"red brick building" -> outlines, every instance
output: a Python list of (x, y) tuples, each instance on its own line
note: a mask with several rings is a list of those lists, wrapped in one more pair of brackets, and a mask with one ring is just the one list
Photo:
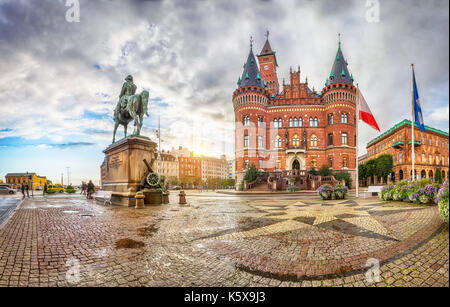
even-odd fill
[(344, 57), (340, 43), (329, 75), (322, 90), (318, 92), (310, 88), (307, 78), (303, 78), (300, 66), (295, 70), (290, 69), (290, 79), (287, 83), (284, 79), (280, 87), (277, 75), (277, 62), (276, 55), (267, 39), (256, 61), (251, 44), (249, 54), (232, 99), (235, 113), (235, 132), (236, 184), (240, 183), (246, 168), (252, 163), (261, 170), (270, 172), (294, 170), (308, 170), (314, 167), (319, 170), (324, 164), (334, 171), (348, 171), (354, 179), (356, 173), (355, 118), (356, 88), (353, 84), (353, 77), (348, 70), (348, 64)]
[[(382, 154), (388, 154), (392, 155), (394, 164), (391, 177), (391, 181), (396, 182), (412, 177), (412, 151), (411, 120), (403, 120), (368, 143), (366, 148), (368, 160), (373, 159)], [(414, 145), (415, 157), (415, 171), (417, 179), (424, 178), (433, 180), (438, 168), (440, 169), (444, 179), (449, 179), (449, 133), (425, 125), (425, 133), (415, 126), (414, 133), (415, 147)], [(382, 178), (375, 178), (375, 183), (384, 183)], [(368, 184), (372, 184), (369, 177)]]

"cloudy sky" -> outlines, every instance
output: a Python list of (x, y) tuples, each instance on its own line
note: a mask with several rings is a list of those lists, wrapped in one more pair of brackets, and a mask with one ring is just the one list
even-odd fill
[[(307, 75), (310, 86), (320, 90), (329, 74), (337, 48), (337, 32), (341, 33), (343, 51), (353, 75), (383, 130), (410, 116), (411, 86), (411, 62), (415, 65), (425, 124), (447, 131), (449, 122), (449, 28), (448, 1), (335, 0), (259, 1), (230, 0), (226, 1), (125, 1), (121, 0), (97, 1), (79, 0), (80, 22), (68, 22), (66, 0), (0, 0), (0, 179), (8, 172), (34, 171), (57, 182), (69, 166), (73, 183), (88, 179), (99, 180), (99, 167), (104, 157), (102, 150), (111, 142), (113, 125), (112, 115), (124, 77), (132, 73), (139, 92), (145, 89), (150, 91), (150, 117), (145, 119), (143, 134), (154, 138), (160, 115), (162, 135), (162, 149), (180, 145), (187, 147), (199, 154), (232, 156), (234, 119), (231, 97), (249, 50), (249, 35), (254, 37), (254, 50), (259, 51), (264, 43), (266, 30), (270, 31), (270, 43), (277, 54), (279, 79), (288, 76), (289, 66), (301, 65), (302, 81)], [(361, 124), (360, 148), (365, 151), (365, 144), (378, 134)], [(122, 137), (124, 131), (120, 127), (118, 136)]]

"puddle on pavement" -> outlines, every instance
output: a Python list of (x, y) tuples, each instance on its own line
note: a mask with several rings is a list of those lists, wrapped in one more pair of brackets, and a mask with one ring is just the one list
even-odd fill
[(133, 239), (125, 238), (126, 239), (121, 239), (117, 241), (116, 240), (115, 247), (116, 249), (129, 248), (140, 248), (145, 246), (145, 244), (143, 242), (134, 240)]

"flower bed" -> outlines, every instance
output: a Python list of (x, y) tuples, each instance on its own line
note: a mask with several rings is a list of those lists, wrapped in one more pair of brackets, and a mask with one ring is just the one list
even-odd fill
[(347, 196), (348, 192), (348, 188), (345, 186), (341, 184), (338, 184), (334, 189), (334, 195), (335, 199), (343, 199)]
[(318, 196), (319, 196), (324, 200), (331, 200), (334, 193), (334, 189), (331, 185), (327, 184), (320, 186), (317, 190)]
[(445, 181), (442, 186), (439, 190), (436, 197), (435, 202), (438, 204), (439, 208), (439, 212), (440, 216), (443, 221), (448, 223), (449, 221), (449, 196), (448, 181)]

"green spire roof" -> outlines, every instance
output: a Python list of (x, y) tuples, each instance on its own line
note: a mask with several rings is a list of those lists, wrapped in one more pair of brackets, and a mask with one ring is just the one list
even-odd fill
[(353, 82), (354, 80), (354, 79), (351, 73), (351, 77), (350, 77)]
[(339, 61), (340, 59), (339, 55), (337, 55), (336, 60)]
[(345, 77), (345, 73), (344, 69), (342, 69), (341, 76)]
[(330, 75), (330, 79), (332, 79), (334, 76), (333, 71), (331, 71)]
[(252, 86), (256, 86), (264, 89), (264, 85), (259, 73), (258, 65), (252, 50), (252, 46), (253, 42), (251, 38), (250, 45), (250, 49), (247, 60), (244, 65), (244, 69), (240, 79), (241, 83), (240, 81), (239, 87)]
[(241, 81), (241, 78), (239, 76), (237, 84), (240, 85)]
[(258, 71), (256, 78), (258, 80), (262, 79), (261, 78), (259, 73)]
[(245, 79), (249, 79), (248, 71), (247, 73), (246, 71)]
[(329, 79), (329, 84), (342, 83), (348, 84), (352, 85), (354, 80), (350, 77), (350, 74), (347, 67), (348, 65), (346, 60), (343, 54), (341, 46), (340, 35), (339, 36), (338, 51), (337, 51), (331, 71)]

